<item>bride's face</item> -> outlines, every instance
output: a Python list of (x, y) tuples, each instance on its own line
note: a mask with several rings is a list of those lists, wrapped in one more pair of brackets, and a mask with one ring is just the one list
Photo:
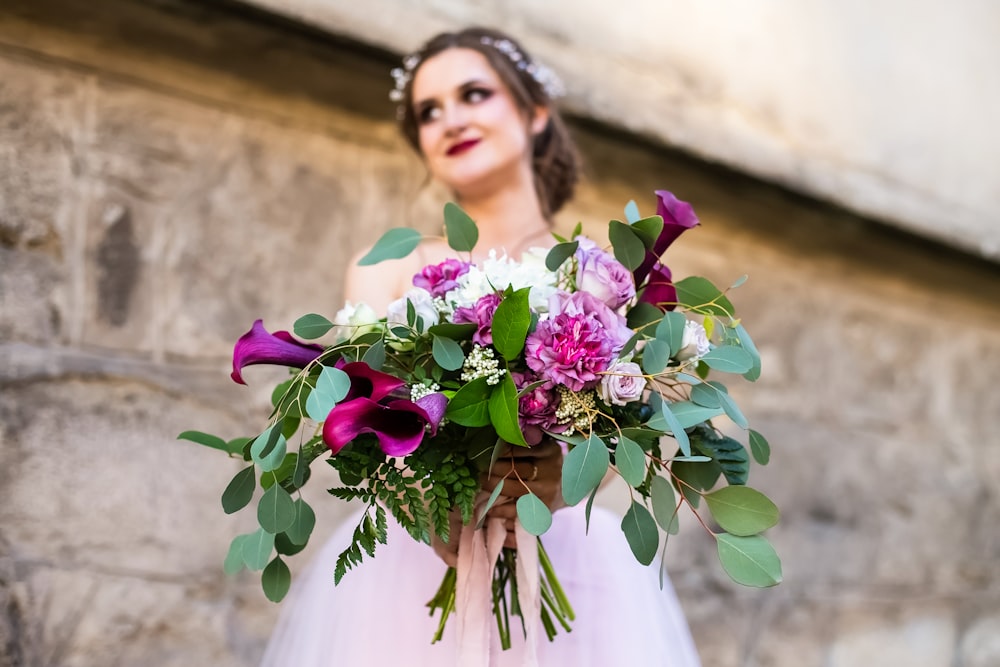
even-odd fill
[(500, 187), (512, 179), (531, 174), (530, 159), (533, 133), (541, 130), (548, 118), (542, 109), (531, 115), (520, 109), (507, 87), (483, 55), (473, 49), (451, 48), (434, 55), (423, 62), (415, 74), (412, 86), (413, 111), (418, 124), (420, 149), (432, 174), (459, 195), (481, 193), (485, 189)]

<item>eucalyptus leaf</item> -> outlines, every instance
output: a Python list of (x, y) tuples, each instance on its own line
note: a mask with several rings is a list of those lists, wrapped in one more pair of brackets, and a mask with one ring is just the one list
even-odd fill
[(217, 436), (193, 430), (189, 430), (181, 433), (177, 436), (177, 439), (187, 440), (218, 450), (229, 452), (226, 441)]
[(531, 316), (528, 299), (530, 288), (526, 287), (506, 295), (497, 307), (493, 320), (492, 327), (493, 346), (505, 359), (510, 360), (516, 359), (522, 350), (531, 324)]
[(488, 512), (496, 502), (501, 493), (504, 486), (505, 479), (500, 479), (488, 498), (485, 504), (481, 508), (476, 527), (478, 529), (482, 527)]
[(288, 538), (293, 544), (300, 545), (305, 545), (308, 541), (315, 526), (316, 520), (316, 516), (310, 505), (303, 498), (299, 498), (294, 501), (294, 518), (291, 524), (284, 532)]
[(384, 233), (367, 254), (358, 261), (359, 266), (373, 265), (389, 259), (400, 259), (410, 254), (421, 241), (421, 234), (416, 230), (409, 228), (393, 228)]
[(336, 404), (336, 400), (328, 394), (317, 389), (313, 389), (307, 398), (306, 403), (306, 411), (311, 420), (318, 422), (324, 422)]
[(732, 283), (729, 289), (735, 289), (741, 286), (748, 280), (749, 276), (745, 274)]
[(380, 370), (384, 364), (386, 358), (384, 342), (381, 339), (371, 344), (362, 357), (361, 360), (374, 370)]
[(610, 458), (608, 450), (604, 442), (596, 434), (592, 434), (583, 443), (575, 446), (568, 452), (564, 458), (562, 470), (562, 491), (564, 499), (568, 505), (575, 505), (585, 498), (600, 485), (610, 464)]
[(231, 576), (236, 574), (244, 568), (245, 564), (243, 558), (243, 542), (249, 535), (238, 535), (232, 540), (223, 564), (223, 569), (226, 574)]
[(261, 487), (265, 490), (269, 489), (273, 484), (282, 482), (292, 476), (297, 464), (298, 454), (294, 452), (288, 452), (285, 456), (280, 466), (269, 474), (261, 475)]
[(276, 556), (265, 568), (262, 574), (261, 581), (262, 587), (266, 597), (271, 601), (276, 603), (281, 601), (289, 591), (291, 580), (291, 574), (289, 568), (279, 556)]
[(695, 462), (677, 461), (670, 464), (675, 480), (675, 486), (692, 507), (698, 508), (701, 497), (700, 492), (712, 488), (721, 474), (721, 469), (714, 461), (702, 462)]
[(634, 441), (623, 435), (619, 435), (617, 445), (615, 449), (615, 463), (618, 471), (626, 483), (633, 487), (639, 487), (646, 477), (646, 459), (642, 448)]
[(735, 327), (738, 339), (743, 349), (749, 353), (752, 359), (752, 365), (750, 369), (742, 375), (743, 377), (752, 382), (760, 378), (761, 370), (761, 358), (759, 352), (745, 328), (740, 324)]
[(631, 336), (618, 354), (618, 359), (624, 359), (630, 356), (635, 348), (638, 342), (644, 339), (645, 335), (641, 332), (637, 332)]
[(723, 372), (741, 374), (748, 372), (753, 366), (753, 360), (750, 354), (740, 347), (732, 345), (715, 346), (699, 360), (711, 368)]
[(296, 510), (294, 502), (288, 492), (279, 484), (273, 484), (264, 494), (259, 501), (257, 514), (259, 526), (269, 533), (274, 534), (286, 531), (292, 524), (296, 517)]
[(579, 241), (573, 241), (560, 243), (551, 248), (546, 256), (545, 263), (547, 269), (553, 272), (557, 271), (564, 262), (575, 254), (579, 245)]
[(244, 562), (249, 569), (255, 571), (261, 570), (265, 567), (269, 560), (274, 547), (274, 535), (264, 530), (260, 527), (257, 531), (245, 536), (243, 543), (243, 558)]
[(771, 544), (764, 538), (758, 535), (746, 537), (736, 536), (723, 533), (716, 536), (719, 559), (725, 571), (735, 582), (752, 587), (769, 587), (782, 582), (782, 572), (780, 560)]
[(726, 486), (703, 496), (708, 508), (716, 522), (728, 533), (739, 536), (755, 535), (774, 526), (779, 521), (779, 511), (773, 502), (759, 491), (745, 486)]
[(609, 223), (609, 239), (612, 245), (615, 258), (630, 271), (635, 269), (645, 260), (646, 250), (645, 246), (639, 235), (627, 224), (614, 220)]
[(593, 506), (599, 487), (590, 492), (585, 508), (585, 535), (589, 534), (589, 524)]
[(230, 454), (244, 456), (248, 445), (252, 440), (252, 438), (243, 437), (239, 437), (231, 440), (226, 443), (226, 449)]
[(720, 291), (708, 280), (699, 276), (689, 276), (675, 283), (680, 304), (688, 309), (704, 314), (709, 314), (723, 316), (734, 316), (735, 310), (732, 304), (724, 294)]
[(648, 325), (657, 322), (661, 319), (663, 312), (657, 307), (645, 302), (640, 302), (630, 309), (626, 315), (626, 323), (629, 328), (635, 330), (643, 329)]
[(624, 211), (626, 219), (630, 224), (632, 224), (639, 220), (641, 217), (638, 207), (633, 199), (626, 204)]
[(517, 390), (509, 373), (504, 376), (499, 385), (495, 387), (489, 398), (488, 405), (490, 421), (496, 431), (498, 436), (507, 442), (516, 445), (527, 446), (519, 421), (519, 402), (517, 396)]
[(681, 350), (684, 333), (686, 326), (688, 320), (682, 312), (672, 311), (664, 314), (660, 322), (656, 327), (655, 334), (657, 340), (662, 341), (668, 345), (670, 356), (674, 356)]
[(666, 368), (670, 360), (671, 352), (668, 344), (658, 339), (653, 339), (648, 341), (642, 351), (641, 365), (644, 372), (649, 375), (657, 375), (663, 372)]
[(470, 338), (477, 329), (477, 325), (471, 323), (461, 324), (457, 324), (449, 322), (443, 322), (432, 326), (428, 329), (428, 333), (449, 338), (453, 340), (465, 340)]
[(256, 484), (255, 466), (251, 465), (235, 475), (222, 494), (221, 501), (225, 513), (231, 514), (245, 507), (252, 499)]
[(306, 545), (298, 545), (292, 542), (288, 537), (286, 533), (280, 533), (275, 536), (275, 542), (274, 546), (275, 550), (278, 554), (289, 556), (299, 553), (304, 549)]
[[(262, 471), (269, 472), (277, 469), (283, 461), (287, 450), (287, 441), (278, 428), (282, 422), (276, 422), (257, 438), (251, 446), (251, 456), (254, 462), (261, 467)], [(270, 444), (273, 440), (274, 445)]]
[(444, 205), (444, 219), (448, 244), (452, 249), (461, 252), (471, 252), (477, 244), (479, 234), (477, 225), (467, 213), (454, 203), (449, 202)]
[(676, 496), (671, 482), (662, 476), (656, 475), (650, 482), (650, 499), (655, 519), (661, 528), (668, 532), (675, 519), (677, 508)]
[(460, 425), (468, 427), (477, 427), (489, 425), (490, 421), (489, 404), (488, 400), (493, 389), (487, 382), (487, 378), (481, 377), (462, 386), (448, 402), (445, 415), (448, 419)]
[(334, 402), (339, 402), (345, 398), (349, 392), (351, 387), (351, 380), (349, 375), (341, 369), (330, 366), (324, 366), (317, 380), (316, 384), (315, 391), (320, 391), (326, 394), (334, 400)]
[(298, 379), (298, 377), (292, 377), (277, 385), (272, 392), (271, 399), (272, 406), (278, 407), (279, 402), (292, 386)]
[(727, 416), (738, 426), (744, 429), (748, 429), (748, 421), (733, 399), (728, 394), (722, 393), (719, 396), (722, 406)]
[(433, 335), (432, 338), (432, 354), (435, 361), (439, 366), (449, 371), (454, 371), (462, 368), (465, 361), (465, 355), (460, 345), (455, 341), (449, 338)]
[(658, 549), (659, 541), (659, 533), (655, 522), (646, 507), (636, 501), (632, 501), (631, 505), (622, 520), (621, 526), (630, 547), (638, 562), (644, 565), (649, 565), (655, 557)]
[(765, 437), (758, 432), (751, 429), (749, 432), (749, 443), (754, 460), (761, 465), (767, 465), (770, 458), (770, 446)]
[(639, 237), (643, 241), (645, 248), (649, 251), (653, 251), (655, 244), (663, 230), (664, 224), (663, 218), (659, 214), (629, 223), (632, 229)]
[(552, 514), (546, 505), (535, 495), (529, 492), (521, 496), (516, 503), (517, 516), (522, 525), (528, 533), (538, 536), (544, 534), (552, 524)]
[(305, 315), (297, 319), (293, 325), (293, 330), (296, 336), (307, 340), (319, 338), (326, 334), (333, 328), (334, 324), (324, 316), (315, 313)]
[(725, 388), (718, 383), (708, 382), (710, 383), (700, 383), (693, 386), (690, 394), (691, 402), (699, 406), (713, 410), (721, 409), (722, 405), (719, 396)]
[(673, 406), (665, 401), (662, 406), (662, 414), (671, 434), (674, 438), (683, 454), (689, 456), (691, 455), (690, 441), (685, 431), (683, 426), (673, 412)]

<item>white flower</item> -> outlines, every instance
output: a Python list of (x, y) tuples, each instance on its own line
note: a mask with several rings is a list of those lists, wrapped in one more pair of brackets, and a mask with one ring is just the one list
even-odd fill
[(430, 327), (438, 323), (439, 319), (439, 310), (432, 295), (425, 289), (415, 287), (407, 291), (404, 296), (389, 304), (387, 308), (387, 323), (392, 324), (407, 326), (407, 303), (411, 303), (418, 319), (422, 321), (422, 328), (418, 328), (419, 332), (423, 333)]
[(710, 351), (711, 347), (705, 328), (699, 323), (694, 321), (688, 320), (685, 326), (681, 346), (681, 348), (675, 356), (678, 361), (698, 360)]
[(643, 375), (640, 367), (637, 363), (617, 361), (611, 365), (602, 377), (598, 390), (601, 400), (610, 405), (617, 405), (621, 406), (640, 399), (646, 386), (646, 379)]
[(344, 307), (337, 312), (333, 320), (335, 325), (334, 332), (335, 337), (339, 339), (345, 339), (372, 331), (378, 330), (381, 326), (377, 313), (365, 303), (361, 302), (356, 305), (347, 300)]
[(460, 286), (448, 292), (445, 298), (451, 308), (471, 307), (484, 295), (512, 287), (515, 291), (530, 286), (529, 305), (535, 311), (545, 311), (550, 295), (555, 291), (557, 275), (546, 268), (544, 262), (547, 251), (538, 247), (525, 252), (521, 262), (515, 262), (505, 255), (497, 256), (496, 251), (490, 251), (489, 257), (479, 265), (473, 265), (468, 272), (456, 279)]

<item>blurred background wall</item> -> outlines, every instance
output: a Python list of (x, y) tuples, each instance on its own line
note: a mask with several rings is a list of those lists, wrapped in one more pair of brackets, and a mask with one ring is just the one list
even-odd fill
[[(694, 204), (704, 224), (673, 247), (667, 258), (677, 275), (702, 274), (723, 285), (750, 274), (734, 298), (764, 356), (764, 376), (756, 386), (733, 386), (754, 427), (770, 437), (772, 465), (752, 470), (751, 483), (777, 501), (784, 519), (769, 535), (784, 559), (785, 582), (770, 591), (739, 589), (720, 571), (712, 540), (690, 525), (668, 550), (668, 564), (706, 666), (851, 667), (858, 665), (993, 667), (1000, 663), (1000, 393), (1000, 282), (996, 111), (999, 19), (986, 2), (881, 4), (767, 2), (757, 8), (626, 1), (613, 16), (594, 3), (563, 10), (526, 3), (433, 2), (419, 12), (403, 3), (264, 2), (257, 7), (227, 2), (6, 0), (0, 17), (0, 665), (255, 665), (278, 609), (263, 598), (255, 575), (223, 576), (220, 566), (231, 537), (250, 528), (253, 517), (225, 517), (217, 498), (239, 463), (174, 437), (188, 427), (231, 437), (255, 434), (266, 416), (271, 370), (251, 368), (246, 389), (227, 378), (232, 342), (260, 316), (271, 329), (287, 328), (306, 311), (331, 315), (340, 307), (342, 266), (349, 254), (400, 223), (435, 230), (443, 200), (395, 133), (388, 72), (402, 54), (437, 29), (481, 21), (509, 29), (562, 72), (573, 92), (567, 102), (588, 168), (578, 199), (558, 220), (564, 230), (580, 219), (593, 235), (632, 198), (650, 213), (654, 188), (666, 188)], [(310, 502), (321, 511), (314, 547), (346, 510), (312, 484)], [(622, 491), (612, 487), (603, 502), (620, 505)]]

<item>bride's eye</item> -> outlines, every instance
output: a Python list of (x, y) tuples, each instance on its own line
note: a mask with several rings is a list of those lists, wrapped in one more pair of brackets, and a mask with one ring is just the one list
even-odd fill
[(441, 114), (440, 106), (428, 104), (429, 105), (424, 105), (418, 108), (416, 114), (419, 124), (427, 124), (439, 118)]
[(465, 102), (472, 104), (475, 104), (486, 100), (492, 95), (492, 91), (485, 88), (475, 87), (465, 91), (463, 97)]

